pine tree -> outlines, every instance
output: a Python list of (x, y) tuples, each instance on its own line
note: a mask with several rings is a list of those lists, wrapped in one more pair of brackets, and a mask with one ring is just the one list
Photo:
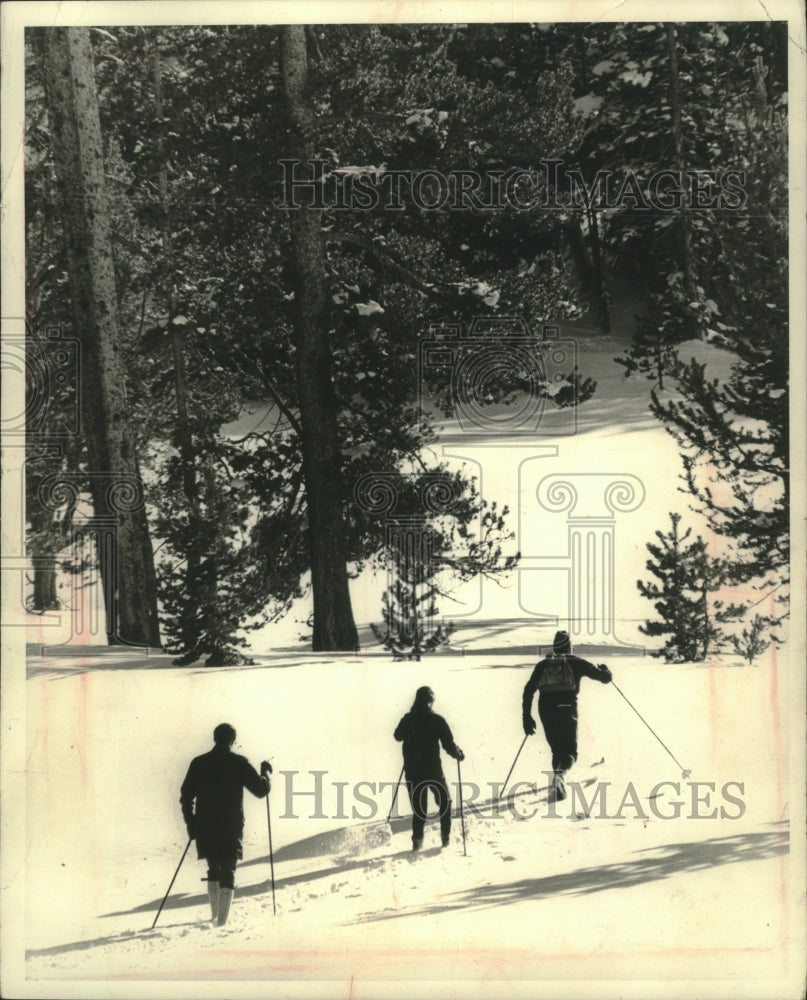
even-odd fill
[(383, 629), (371, 622), (371, 628), (377, 640), (398, 659), (413, 659), (419, 661), (422, 655), (432, 652), (449, 643), (455, 626), (436, 621), (438, 609), (435, 599), (437, 587), (427, 579), (402, 578), (397, 577), (382, 596), (382, 609)]
[(749, 664), (768, 649), (772, 641), (776, 641), (775, 637), (770, 635), (770, 629), (774, 621), (769, 617), (756, 614), (746, 628), (738, 634), (732, 635), (731, 640), (735, 651), (746, 659)]
[[(746, 113), (746, 148), (750, 150), (747, 211), (723, 214), (716, 227), (720, 242), (719, 266), (712, 275), (713, 311), (706, 332), (715, 364), (693, 358), (679, 369), (675, 392), (668, 396), (652, 393), (652, 409), (679, 444), (684, 464), (686, 484), (714, 531), (730, 541), (735, 550), (730, 567), (732, 584), (759, 580), (758, 586), (777, 590), (784, 599), (789, 579), (789, 387), (786, 120), (782, 108), (767, 104), (764, 69), (760, 63)], [(728, 367), (728, 375), (720, 375), (720, 368)]]
[[(789, 402), (787, 117), (786, 26), (740, 23), (665, 27), (632, 32), (608, 28), (620, 42), (615, 51), (595, 50), (603, 60), (601, 115), (588, 143), (595, 165), (606, 165), (610, 152), (602, 147), (618, 119), (630, 122), (630, 149), (641, 149), (644, 173), (649, 175), (671, 162), (702, 173), (701, 179), (685, 193), (696, 205), (685, 217), (679, 212), (615, 213), (607, 239), (623, 265), (639, 276), (651, 305), (638, 321), (633, 345), (624, 359), (626, 374), (641, 373), (654, 380), (650, 409), (678, 443), (684, 468), (682, 480), (714, 534), (723, 539), (726, 583), (768, 590), (780, 601), (773, 623), (785, 617), (789, 576)], [(664, 76), (659, 70), (676, 59), (677, 93), (654, 100), (650, 115), (636, 114), (637, 107)], [(610, 146), (621, 156), (629, 140), (623, 135), (623, 141)], [(722, 196), (712, 179), (730, 181)], [(623, 119), (613, 116), (622, 107)]]
[(672, 525), (669, 533), (655, 532), (659, 544), (647, 543), (647, 548), (653, 558), (647, 561), (646, 567), (659, 582), (636, 582), (642, 596), (652, 601), (661, 621), (648, 621), (638, 627), (642, 633), (651, 637), (666, 636), (664, 647), (650, 655), (665, 656), (666, 662), (699, 662), (705, 659), (712, 647), (722, 636), (709, 601), (709, 594), (722, 584), (724, 572), (720, 562), (710, 558), (705, 541), (699, 536), (687, 544), (692, 532), (690, 527), (682, 535), (679, 529), (681, 514), (670, 513)]
[(681, 320), (681, 307), (664, 295), (649, 293), (646, 308), (637, 316), (631, 345), (625, 355), (614, 359), (619, 364), (625, 367), (625, 377), (638, 373), (643, 374), (661, 390), (665, 389), (665, 378), (674, 377), (681, 366), (675, 348), (686, 336), (686, 325)]
[(441, 467), (440, 471), (397, 478), (396, 513), (385, 522), (384, 544), (375, 562), (386, 567), (390, 583), (382, 598), (383, 627), (370, 625), (376, 639), (397, 656), (416, 659), (447, 644), (455, 626), (438, 619), (438, 598), (448, 598), (456, 585), (482, 575), (498, 583), (516, 566), (520, 558), (519, 552), (503, 557), (503, 546), (515, 537), (506, 527), (507, 509), (498, 510), (495, 502), (489, 505), (479, 498), (475, 481), (467, 479), (463, 471), (451, 472)]
[[(359, 643), (349, 592), (344, 533), (342, 460), (338, 426), (338, 403), (334, 387), (326, 277), (327, 267), (320, 210), (303, 209), (290, 214), (295, 311), (294, 325), (297, 360), (297, 383), (303, 468), (307, 497), (314, 621), (312, 650), (354, 650)], [(302, 163), (313, 159), (315, 151), (313, 138), (314, 116), (310, 90), (306, 30), (303, 25), (286, 25), (282, 30), (282, 75), (288, 122), (288, 155)]]
[(82, 428), (87, 448), (93, 508), (96, 518), (116, 516), (115, 556), (99, 560), (107, 610), (107, 633), (110, 644), (120, 642), (159, 647), (159, 636), (155, 571), (145, 507), (139, 499), (141, 476), (126, 398), (109, 209), (92, 46), (87, 28), (59, 28), (46, 31), (47, 103), (53, 135), (55, 169), (60, 188), (74, 330), (82, 342), (84, 382)]

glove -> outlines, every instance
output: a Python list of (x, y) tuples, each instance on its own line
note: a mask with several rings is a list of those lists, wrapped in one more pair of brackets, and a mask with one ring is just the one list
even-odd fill
[(188, 821), (186, 823), (186, 827), (189, 839), (191, 840), (195, 839), (196, 833), (196, 821), (194, 816)]
[(526, 736), (530, 736), (536, 733), (536, 721), (529, 715), (525, 715), (523, 718), (523, 728)]
[(272, 773), (273, 769), (269, 761), (265, 760), (261, 762), (260, 769), (260, 773), (262, 777)]
[(462, 762), (465, 758), (463, 751), (460, 748), (455, 746), (455, 753), (454, 755), (458, 762)]
[(612, 673), (608, 667), (603, 664), (598, 665), (601, 675), (600, 679), (602, 683), (608, 683), (612, 681), (613, 677)]

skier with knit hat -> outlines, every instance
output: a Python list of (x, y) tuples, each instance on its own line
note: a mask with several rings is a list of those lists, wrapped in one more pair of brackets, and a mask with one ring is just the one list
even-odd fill
[(449, 846), (451, 825), (451, 802), (440, 758), (440, 745), (452, 757), (460, 761), (464, 760), (464, 754), (454, 741), (449, 725), (442, 716), (431, 711), (435, 698), (432, 688), (425, 686), (418, 689), (411, 710), (402, 717), (394, 732), (395, 741), (402, 742), (405, 777), (413, 812), (412, 827), (413, 850), (418, 851), (422, 847), (428, 804), (428, 793), (430, 789), (436, 800), (440, 817), (442, 847)]
[(237, 732), (231, 724), (221, 723), (213, 731), (214, 746), (210, 751), (193, 759), (181, 787), (180, 805), (190, 838), (196, 840), (198, 857), (208, 862), (207, 880), (212, 922), (216, 926), (223, 926), (227, 920), (234, 892), (236, 865), (243, 855), (242, 840), (244, 827), (243, 794), (244, 787), (258, 798), (265, 798), (270, 792), (272, 767), (268, 761), (261, 762), (260, 775), (245, 757), (232, 752)]
[(528, 737), (536, 732), (536, 724), (531, 714), (532, 700), (538, 690), (538, 712), (552, 755), (553, 780), (551, 793), (557, 801), (566, 797), (564, 776), (577, 759), (577, 728), (578, 724), (577, 701), (582, 676), (608, 683), (613, 679), (611, 672), (605, 664), (595, 665), (573, 654), (569, 634), (565, 631), (558, 631), (554, 638), (552, 652), (537, 664), (523, 691), (522, 708), (523, 730)]

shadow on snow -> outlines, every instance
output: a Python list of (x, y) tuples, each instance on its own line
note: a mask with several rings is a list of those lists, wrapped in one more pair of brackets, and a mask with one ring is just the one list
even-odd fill
[[(351, 924), (446, 913), (460, 909), (504, 906), (528, 900), (538, 901), (563, 895), (584, 896), (613, 889), (628, 889), (651, 882), (728, 864), (765, 860), (787, 854), (789, 850), (789, 830), (787, 820), (769, 824), (773, 829), (701, 841), (667, 844), (634, 852), (638, 856), (619, 862), (581, 868), (556, 874), (496, 884), (485, 884), (454, 893), (442, 902), (413, 907), (392, 913), (386, 911), (350, 920)], [(383, 867), (389, 860), (411, 858), (410, 851), (394, 851), (371, 858), (336, 858), (333, 864), (275, 880), (276, 895), (294, 886), (359, 870), (369, 871)], [(135, 938), (164, 936), (165, 927), (159, 930), (150, 928), (27, 951), (28, 958), (60, 954), (125, 943)], [(208, 906), (206, 892), (166, 899), (163, 912)], [(271, 891), (271, 879), (265, 879), (250, 886), (238, 886), (237, 895), (240, 899), (268, 895)], [(161, 900), (155, 899), (128, 910), (107, 913), (105, 917), (156, 913)], [(301, 849), (306, 842), (301, 842), (286, 854), (286, 860), (310, 856)], [(169, 930), (198, 925), (198, 920), (167, 925)], [(268, 856), (247, 864), (268, 863)], [(409, 823), (405, 818), (395, 821), (395, 826)]]
[(640, 857), (615, 863), (583, 868), (563, 873), (497, 884), (484, 884), (454, 894), (444, 902), (412, 908), (396, 913), (369, 914), (357, 921), (363, 923), (400, 918), (411, 915), (436, 915), (460, 909), (504, 906), (523, 901), (556, 898), (561, 895), (583, 896), (612, 889), (628, 889), (650, 882), (729, 864), (769, 859), (789, 852), (789, 833), (787, 829), (775, 829), (769, 831), (748, 833), (702, 841), (664, 845), (639, 851)]

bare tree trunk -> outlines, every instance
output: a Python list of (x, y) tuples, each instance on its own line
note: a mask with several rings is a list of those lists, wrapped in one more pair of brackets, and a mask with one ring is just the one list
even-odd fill
[(33, 583), (32, 610), (39, 612), (59, 608), (60, 604), (57, 593), (55, 568), (51, 565), (43, 566), (34, 561), (33, 574)]
[(66, 240), (74, 327), (82, 346), (82, 426), (89, 458), (88, 475), (96, 517), (115, 521), (117, 551), (115, 560), (102, 560), (101, 570), (108, 614), (107, 627), (108, 641), (159, 647), (155, 572), (138, 465), (129, 428), (109, 221), (109, 210), (104, 179), (104, 165), (92, 50), (87, 28), (68, 28), (47, 30), (47, 91)]
[[(314, 617), (313, 650), (354, 650), (358, 640), (350, 599), (346, 564), (343, 511), (344, 495), (337, 427), (338, 410), (332, 381), (328, 323), (325, 263), (320, 211), (304, 207), (291, 211), (291, 233), (295, 283), (297, 376), (302, 435), (303, 467), (307, 500)], [(305, 27), (291, 24), (282, 29), (283, 80), (289, 128), (289, 155), (306, 161), (314, 156), (311, 135), (313, 117), (306, 94), (308, 75)]]
[(174, 323), (176, 308), (172, 285), (173, 277), (173, 253), (169, 213), (167, 173), (164, 160), (162, 83), (161, 57), (158, 48), (153, 55), (155, 114), (158, 123), (158, 186), (160, 201), (161, 233), (166, 285), (166, 306), (174, 366), (174, 380), (177, 416), (175, 441), (181, 461), (183, 490), (189, 506), (191, 545), (186, 554), (184, 585), (188, 601), (180, 623), (180, 639), (183, 655), (178, 663), (192, 662), (198, 655), (203, 626), (199, 613), (199, 603), (201, 551), (195, 540), (202, 537), (202, 533), (196, 529), (200, 522), (199, 489), (189, 412), (190, 395), (186, 370), (183, 326)]
[(602, 248), (599, 231), (598, 215), (595, 209), (591, 208), (587, 210), (588, 218), (588, 224), (591, 249), (594, 290), (594, 295), (600, 328), (605, 333), (611, 333), (611, 324), (609, 300), (605, 282)]

